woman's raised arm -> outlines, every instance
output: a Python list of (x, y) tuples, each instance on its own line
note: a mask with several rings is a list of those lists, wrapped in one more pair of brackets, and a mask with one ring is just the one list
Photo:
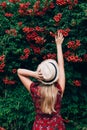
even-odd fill
[(57, 57), (59, 69), (59, 77), (58, 82), (60, 85), (62, 89), (62, 95), (63, 95), (65, 87), (65, 76), (64, 63), (63, 54), (62, 49), (62, 45), (64, 38), (62, 34), (61, 32), (60, 34), (59, 30), (55, 37), (55, 39), (57, 50)]
[(25, 69), (18, 69), (17, 72), (19, 77), (21, 81), (28, 91), (30, 91), (30, 86), (32, 82), (29, 77), (33, 77), (40, 80), (41, 78), (42, 80), (42, 75), (40, 71), (39, 72), (37, 71), (33, 71)]

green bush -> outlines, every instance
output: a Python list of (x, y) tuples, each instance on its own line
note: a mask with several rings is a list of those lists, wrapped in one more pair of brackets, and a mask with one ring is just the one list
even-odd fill
[(63, 50), (65, 63), (66, 81), (66, 87), (62, 103), (61, 113), (64, 119), (68, 119), (66, 124), (67, 130), (71, 129), (74, 130), (87, 130), (86, 120), (87, 110), (86, 112), (87, 106), (86, 90), (87, 78), (86, 74), (87, 70), (86, 64), (87, 62), (87, 56), (86, 51), (87, 47), (86, 45), (87, 41), (86, 34), (86, 25), (87, 21), (86, 18), (87, 14), (86, 5), (86, 1), (80, 0), (65, 0), (67, 1), (61, 0), (46, 0), (33, 0), (27, 1), (29, 0), (10, 0), (8, 1), (2, 1), (0, 4), (0, 29), (1, 27), (0, 36), (0, 94), (0, 126), (5, 128), (7, 130), (31, 130), (35, 115), (34, 107), (32, 101), (31, 96), (23, 86), (19, 80), (16, 73), (17, 68), (23, 68), (35, 70), (38, 64), (45, 59), (51, 58), (56, 59), (56, 47), (54, 37), (57, 30), (61, 31), (65, 38), (63, 45)]

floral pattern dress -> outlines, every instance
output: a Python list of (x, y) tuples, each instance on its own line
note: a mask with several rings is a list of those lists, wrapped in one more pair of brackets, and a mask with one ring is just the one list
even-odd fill
[(63, 120), (63, 119), (60, 114), (61, 104), (61, 91), (62, 93), (60, 85), (57, 83), (56, 82), (55, 87), (57, 87), (59, 91), (59, 93), (57, 95), (57, 100), (55, 104), (55, 108), (56, 112), (54, 112), (51, 114), (46, 114), (42, 112), (41, 111), (39, 103), (40, 98), (40, 94), (38, 93), (38, 89), (39, 89), (41, 88), (38, 83), (35, 83), (33, 82), (30, 87), (31, 95), (35, 106), (36, 114), (35, 120), (33, 125), (33, 129), (31, 130), (65, 130), (65, 126)]

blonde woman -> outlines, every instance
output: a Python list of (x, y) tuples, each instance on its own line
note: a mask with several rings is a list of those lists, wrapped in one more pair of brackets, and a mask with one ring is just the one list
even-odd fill
[[(57, 53), (58, 63), (54, 60), (52, 59), (48, 59), (44, 61), (39, 64), (36, 71), (33, 71), (25, 69), (18, 69), (18, 75), (23, 84), (26, 88), (31, 94), (35, 106), (36, 112), (36, 117), (33, 126), (33, 130), (65, 130), (65, 126), (63, 122), (63, 120), (60, 114), (61, 104), (61, 99), (62, 99), (65, 87), (65, 80), (64, 63), (62, 49), (62, 45), (64, 38), (62, 34), (58, 30), (58, 32), (55, 37), (55, 40), (57, 49)], [(29, 77), (33, 77), (35, 78), (40, 82), (36, 83), (35, 83), (29, 79)]]

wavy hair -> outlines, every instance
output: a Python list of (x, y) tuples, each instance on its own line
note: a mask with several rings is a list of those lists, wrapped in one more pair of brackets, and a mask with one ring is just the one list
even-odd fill
[(54, 84), (49, 86), (43, 85), (41, 85), (40, 94), (41, 98), (40, 103), (41, 111), (47, 114), (51, 114), (52, 112), (56, 112), (55, 109), (54, 109), (57, 98), (58, 90), (55, 86)]

